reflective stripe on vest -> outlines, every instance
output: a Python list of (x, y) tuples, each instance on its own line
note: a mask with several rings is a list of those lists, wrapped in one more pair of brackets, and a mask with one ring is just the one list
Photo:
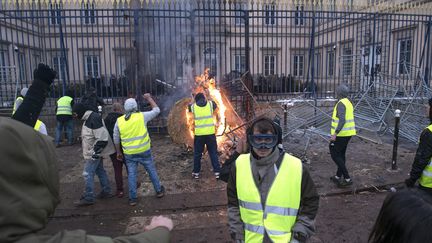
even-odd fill
[(12, 115), (16, 112), (17, 108), (16, 105), (18, 100), (20, 100), (22, 102), (23, 101), (23, 97), (17, 97), (17, 98), (14, 104), (13, 109)]
[(126, 122), (125, 118), (125, 114), (117, 119), (117, 124), (119, 129), (121, 142), (124, 154), (135, 154), (142, 153), (150, 149), (151, 144), (150, 140), (145, 123), (143, 114), (141, 112), (137, 112), (132, 114)]
[(34, 129), (34, 130), (39, 131), (40, 128), (42, 124), (42, 122), (38, 119), (35, 124)]
[(67, 96), (62, 96), (57, 102), (57, 110), (56, 115), (72, 115), (72, 110), (71, 103), (73, 99), (71, 97)]
[(354, 116), (354, 110), (351, 102), (346, 98), (342, 98), (344, 99), (339, 100), (335, 106), (333, 110), (332, 121), (331, 126), (331, 130), (330, 134), (332, 135), (335, 134), (335, 131), (338, 126), (339, 120), (337, 116), (337, 106), (338, 106), (340, 102), (344, 104), (345, 108), (345, 123), (344, 125), (337, 135), (339, 137), (346, 137), (356, 135)]
[[(419, 184), (424, 187), (431, 188), (432, 188), (432, 158), (429, 159), (429, 164), (425, 167), (421, 175), (419, 180)], [(429, 129), (432, 133), (432, 125), (430, 125), (425, 129)]]
[(213, 119), (213, 105), (211, 101), (208, 101), (206, 105), (203, 107), (201, 107), (195, 104), (192, 105), (191, 108), (194, 115), (194, 125), (195, 123), (194, 134), (197, 135), (208, 135), (215, 134), (215, 127)]
[(250, 160), (250, 154), (240, 155), (236, 161), (236, 185), (240, 211), (240, 215), (245, 227), (245, 242), (262, 242), (264, 237), (265, 231), (273, 242), (289, 242), (291, 239), (291, 229), (295, 223), (300, 205), (302, 172), (302, 165), (299, 159), (288, 154), (285, 154), (278, 172), (268, 193), (266, 200), (266, 205), (263, 206), (260, 194), (253, 178)]

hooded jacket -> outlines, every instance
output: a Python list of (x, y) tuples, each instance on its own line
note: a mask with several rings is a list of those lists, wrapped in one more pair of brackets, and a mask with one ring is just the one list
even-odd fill
[(88, 110), (84, 114), (81, 119), (84, 121), (81, 132), (82, 142), (83, 156), (85, 160), (91, 159), (93, 154), (102, 155), (100, 156), (107, 157), (115, 152), (115, 149), (111, 138), (105, 126), (101, 116), (99, 113)]

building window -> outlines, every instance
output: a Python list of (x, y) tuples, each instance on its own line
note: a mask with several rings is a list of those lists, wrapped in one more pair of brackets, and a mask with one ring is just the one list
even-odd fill
[(335, 68), (335, 51), (333, 50), (328, 50), (327, 53), (327, 76), (332, 77), (334, 76)]
[(7, 66), (8, 66), (9, 61), (8, 56), (8, 52), (7, 47), (0, 46), (0, 81), (7, 81), (9, 75), (8, 74), (9, 70)]
[(351, 44), (347, 44), (343, 46), (342, 51), (341, 62), (342, 60), (342, 75), (345, 76), (351, 76), (352, 74), (353, 57), (352, 46)]
[(274, 25), (276, 24), (275, 11), (275, 4), (271, 4), (269, 5), (265, 5), (265, 24), (268, 25)]
[[(33, 51), (32, 58), (30, 68), (30, 70), (32, 70), (36, 69), (39, 63), (41, 63), (41, 56), (40, 52), (36, 51), (34, 53)], [(33, 79), (33, 74), (31, 71), (31, 73)]]
[(81, 20), (83, 24), (94, 24), (96, 23), (95, 10), (95, 6), (94, 2), (82, 2)]
[(124, 25), (128, 23), (128, 20), (129, 16), (127, 10), (127, 4), (125, 0), (123, 1), (122, 2), (121, 0), (114, 4), (115, 12), (115, 23), (118, 25)]
[(26, 80), (26, 64), (25, 53), (23, 52), (19, 52), (18, 55), (18, 60), (19, 74), (19, 78), (20, 82), (25, 82)]
[(271, 75), (275, 75), (276, 60), (276, 56), (271, 54), (269, 55), (264, 55), (264, 75), (266, 76)]
[(244, 11), (244, 7), (243, 4), (239, 3), (236, 3), (235, 6), (235, 25), (244, 25), (245, 23), (244, 14), (243, 9)]
[(50, 3), (49, 6), (50, 10), (49, 11), (50, 19), (49, 17), (49, 22), (51, 25), (55, 25), (60, 24), (61, 18), (61, 4), (59, 3)]
[(411, 51), (412, 45), (412, 41), (409, 37), (409, 39), (404, 39), (398, 40), (398, 49), (397, 64), (398, 62), (397, 68), (398, 66), (397, 74), (401, 75), (408, 74), (409, 74), (409, 66), (411, 62), (411, 57), (412, 49)]
[(304, 25), (304, 20), (305, 22), (304, 15), (304, 6), (296, 6), (295, 19), (295, 24), (296, 26), (300, 26)]
[(65, 78), (64, 75), (66, 70), (65, 69), (65, 62), (63, 58), (62, 58), (60, 54), (52, 57), (52, 64), (54, 69), (57, 73), (57, 77), (59, 80), (63, 80)]
[(315, 53), (314, 60), (314, 77), (320, 77), (321, 75), (321, 53)]
[(99, 56), (97, 55), (85, 55), (84, 58), (84, 65), (86, 78), (97, 78), (100, 76), (99, 61)]
[(205, 48), (203, 53), (204, 55), (204, 64), (205, 68), (209, 68), (210, 69), (209, 73), (213, 76), (216, 76), (217, 72), (217, 53), (215, 48), (211, 47), (206, 47), (208, 48)]
[(241, 54), (238, 54), (234, 55), (234, 70), (240, 73), (244, 73), (246, 70), (246, 56)]
[(294, 55), (293, 60), (293, 66), (294, 64), (293, 71), (293, 76), (294, 76), (298, 77), (303, 76), (304, 68), (304, 55)]
[(122, 54), (116, 56), (116, 69), (117, 67), (116, 74), (119, 76), (125, 76), (127, 67), (127, 63), (128, 57), (129, 56)]

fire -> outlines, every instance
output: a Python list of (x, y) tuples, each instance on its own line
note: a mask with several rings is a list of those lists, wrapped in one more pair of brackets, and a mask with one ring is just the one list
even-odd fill
[[(209, 72), (209, 68), (206, 68), (203, 74), (195, 77), (195, 86), (193, 89), (193, 94), (202, 93), (206, 95), (207, 100), (211, 100), (215, 102), (217, 106), (218, 122), (216, 125), (216, 132), (218, 147), (222, 152), (227, 149), (227, 144), (232, 146), (234, 142), (230, 137), (224, 135), (228, 132), (234, 127), (241, 125), (242, 121), (235, 112), (229, 101), (223, 94), (216, 86), (216, 81), (214, 78), (210, 78)], [(193, 136), (193, 115), (189, 112), (187, 107), (186, 114), (187, 124), (190, 130), (189, 131), (192, 138)], [(234, 113), (236, 117), (232, 117)], [(234, 121), (236, 122), (229, 122)]]

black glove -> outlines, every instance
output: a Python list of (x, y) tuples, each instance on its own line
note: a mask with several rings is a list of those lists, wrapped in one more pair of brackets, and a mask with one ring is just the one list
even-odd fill
[(33, 75), (34, 73), (34, 79), (37, 80), (43, 81), (45, 83), (49, 86), (50, 86), (57, 75), (56, 71), (51, 68), (47, 65), (42, 63), (39, 63), (38, 67), (34, 70)]
[(405, 182), (406, 186), (409, 187), (413, 187), (415, 183), (415, 181), (410, 178), (408, 179), (406, 179)]
[(93, 159), (91, 160), (99, 160), (101, 158), (100, 154), (93, 153), (91, 158)]
[(293, 232), (293, 233), (294, 240), (295, 238), (298, 242), (302, 243), (306, 242), (307, 238), (308, 237), (304, 234), (300, 232)]

